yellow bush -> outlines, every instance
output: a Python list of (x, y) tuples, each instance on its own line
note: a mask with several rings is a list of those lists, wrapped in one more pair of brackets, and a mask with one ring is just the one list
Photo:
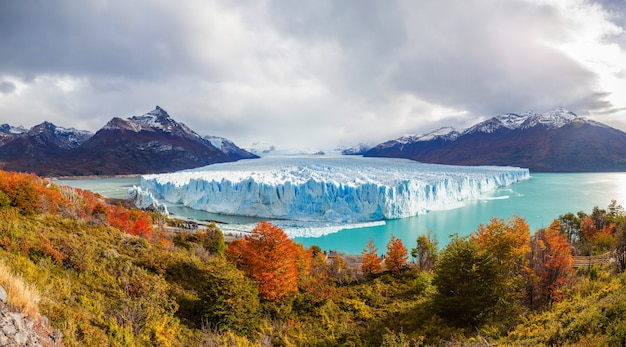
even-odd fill
[(4, 262), (0, 262), (0, 285), (7, 291), (7, 301), (9, 305), (31, 316), (35, 317), (39, 315), (39, 311), (38, 304), (41, 298), (37, 289), (33, 286), (24, 282), (23, 278), (12, 271)]

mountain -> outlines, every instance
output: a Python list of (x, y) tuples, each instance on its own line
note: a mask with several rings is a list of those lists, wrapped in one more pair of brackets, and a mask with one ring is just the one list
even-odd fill
[(72, 159), (71, 151), (83, 144), (86, 140), (90, 138), (93, 134), (87, 131), (58, 127), (53, 124), (48, 122), (44, 122), (24, 132), (22, 127), (1, 126), (3, 130), (8, 130), (5, 140), (0, 145), (0, 167), (6, 170), (18, 171), (41, 172), (45, 171), (49, 168), (53, 168), (59, 165), (61, 161)]
[(217, 148), (184, 124), (174, 121), (165, 110), (157, 106), (155, 110), (143, 115), (124, 119), (116, 117), (112, 119), (102, 128), (94, 134), (84, 131), (62, 128), (46, 122), (32, 128), (27, 132), (15, 135), (0, 145), (0, 167), (6, 170), (35, 172), (40, 175), (55, 176), (110, 175), (168, 172), (247, 158), (256, 158), (253, 154), (243, 151), (231, 142), (224, 139), (223, 143), (228, 143), (228, 151)]
[(364, 154), (370, 157), (391, 157), (406, 158), (428, 163), (436, 163), (458, 165), (507, 165), (525, 167), (537, 172), (579, 172), (626, 171), (626, 133), (603, 124), (578, 115), (560, 107), (552, 111), (541, 114), (530, 112), (519, 114), (510, 113), (497, 116), (477, 124), (460, 133), (451, 128), (446, 128), (424, 135), (406, 136), (380, 144)]
[(3, 124), (1, 125), (0, 126), (0, 146), (1, 146), (13, 140), (18, 136), (23, 133), (27, 132), (27, 130), (21, 126), (17, 127), (11, 126), (8, 124)]
[(337, 151), (344, 155), (362, 155), (364, 154), (372, 148), (372, 146), (367, 144), (359, 143), (358, 145), (350, 147), (343, 147), (337, 148)]
[(243, 149), (237, 146), (231, 141), (225, 138), (217, 136), (206, 136), (202, 139), (209, 142), (213, 146), (217, 148), (225, 154), (231, 158), (236, 160), (243, 159), (249, 159), (258, 158), (258, 156)]

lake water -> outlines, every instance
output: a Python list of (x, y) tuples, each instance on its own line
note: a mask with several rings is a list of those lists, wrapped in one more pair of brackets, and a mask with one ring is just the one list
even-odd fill
[[(476, 230), (479, 225), (488, 223), (492, 217), (511, 218), (516, 214), (526, 219), (532, 231), (547, 226), (562, 213), (582, 211), (590, 212), (595, 205), (605, 209), (613, 199), (626, 206), (626, 173), (558, 173), (532, 173), (529, 180), (506, 187), (480, 199), (465, 202), (462, 207), (445, 211), (435, 211), (415, 217), (387, 221), (382, 225), (340, 230), (335, 233), (313, 238), (294, 238), (305, 246), (317, 245), (326, 250), (336, 249), (351, 253), (361, 253), (371, 236), (380, 253), (385, 253), (385, 247), (392, 234), (401, 239), (408, 249), (415, 247), (417, 236), (430, 230), (435, 235), (441, 246), (447, 243), (451, 234), (467, 235)], [(94, 191), (109, 197), (123, 198), (128, 188), (139, 184), (139, 177), (81, 180), (58, 180), (56, 184), (64, 184)], [(179, 206), (171, 206), (169, 211), (175, 215), (200, 220), (216, 220), (226, 223), (253, 223), (259, 219), (230, 216), (220, 216)]]

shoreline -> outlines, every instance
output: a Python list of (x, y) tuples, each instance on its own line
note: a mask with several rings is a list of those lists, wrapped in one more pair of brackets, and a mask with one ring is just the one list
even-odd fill
[(93, 180), (97, 179), (120, 178), (133, 178), (141, 176), (145, 174), (125, 174), (123, 175), (98, 175), (76, 176), (63, 176), (51, 177), (47, 177), (45, 178), (52, 181), (63, 180)]

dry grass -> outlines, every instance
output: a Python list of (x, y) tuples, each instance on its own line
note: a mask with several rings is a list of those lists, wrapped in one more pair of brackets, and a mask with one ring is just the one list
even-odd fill
[(39, 314), (38, 304), (40, 300), (40, 296), (39, 293), (35, 287), (29, 284), (25, 283), (21, 276), (12, 271), (4, 262), (0, 262), (0, 285), (7, 291), (7, 302), (9, 306), (33, 317), (37, 317)]

